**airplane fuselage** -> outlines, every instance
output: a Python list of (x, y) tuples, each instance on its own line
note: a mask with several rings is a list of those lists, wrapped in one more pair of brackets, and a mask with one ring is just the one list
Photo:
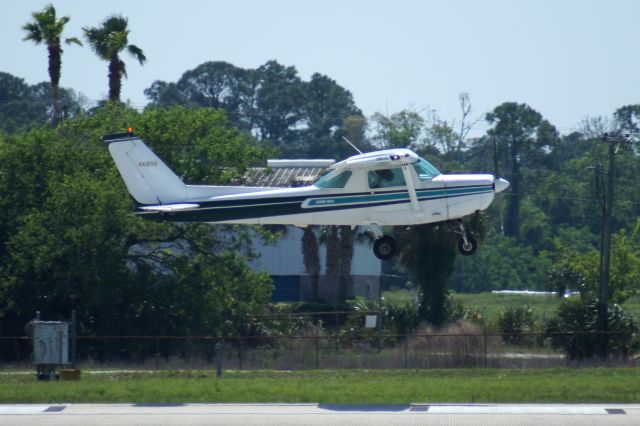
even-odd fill
[[(230, 186), (187, 185), (137, 137), (131, 134), (113, 134), (104, 138), (129, 191), (139, 204), (138, 214), (149, 219), (173, 221), (239, 224), (323, 225), (361, 225), (402, 226), (455, 220), (485, 209), (491, 204), (496, 193), (505, 190), (509, 182), (487, 174), (443, 175), (429, 162), (407, 149), (386, 150), (356, 155), (331, 166), (329, 172), (312, 185), (299, 188), (277, 188)], [(388, 237), (379, 239), (373, 247), (377, 257), (385, 259), (395, 251), (395, 245)], [(473, 254), (477, 245), (466, 233), (460, 222), (462, 237), (460, 249), (463, 254)]]
[[(494, 199), (494, 183), (492, 175), (440, 175), (427, 182), (416, 183), (415, 192), (418, 204), (415, 209), (408, 188), (371, 189), (350, 191), (348, 187), (339, 191), (313, 186), (294, 188), (248, 188), (240, 193), (203, 198), (199, 197), (184, 201), (197, 203), (199, 208), (173, 211), (149, 211), (141, 210), (139, 214), (149, 219), (195, 222), (251, 224), (344, 225), (407, 225), (438, 222), (462, 217), (487, 208)], [(350, 179), (357, 180), (361, 178), (366, 183), (365, 170), (358, 170)]]

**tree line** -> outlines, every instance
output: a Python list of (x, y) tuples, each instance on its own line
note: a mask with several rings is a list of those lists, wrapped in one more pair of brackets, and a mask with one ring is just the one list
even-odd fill
[[(249, 272), (242, 258), (250, 256), (247, 233), (258, 230), (238, 230), (231, 242), (218, 227), (145, 224), (130, 213), (130, 203), (99, 141), (100, 135), (134, 125), (156, 151), (192, 183), (224, 183), (242, 175), (242, 170), (269, 155), (341, 159), (353, 153), (341, 140), (344, 135), (363, 151), (389, 147), (410, 147), (446, 172), (486, 172), (503, 176), (512, 183), (510, 191), (485, 214), (467, 224), (483, 243), (476, 256), (461, 258), (456, 255), (453, 230), (440, 223), (393, 230), (404, 248), (397, 262), (385, 263), (385, 272), (407, 275), (409, 286), (420, 288), (420, 317), (439, 325), (446, 320), (448, 290), (476, 292), (498, 289), (567, 289), (581, 292), (586, 300), (595, 297), (601, 222), (605, 131), (639, 132), (640, 105), (621, 106), (610, 118), (585, 119), (573, 133), (562, 134), (537, 111), (524, 103), (504, 102), (482, 117), (472, 117), (470, 96), (462, 93), (457, 123), (409, 110), (364, 117), (349, 91), (318, 72), (304, 82), (293, 67), (270, 61), (255, 69), (243, 69), (222, 61), (205, 62), (173, 82), (156, 81), (144, 92), (150, 102), (141, 114), (119, 103), (119, 87), (126, 68), (117, 53), (127, 49), (142, 63), (145, 56), (140, 48), (128, 44), (126, 18), (110, 17), (100, 27), (83, 29), (98, 56), (109, 59), (110, 101), (95, 108), (83, 108), (83, 98), (71, 89), (55, 88), (59, 79), (29, 87), (20, 78), (0, 72), (0, 155), (1, 197), (0, 244), (0, 289), (3, 293), (2, 316), (20, 321), (31, 316), (36, 308), (65, 313), (71, 304), (85, 307), (87, 316), (108, 328), (86, 325), (93, 332), (125, 330), (132, 317), (146, 319), (136, 323), (151, 326), (157, 317), (177, 318), (174, 331), (200, 327), (231, 326), (234, 313), (263, 308), (268, 300), (268, 278)], [(625, 145), (619, 151), (614, 215), (613, 302), (622, 302), (637, 292), (640, 271), (637, 217), (640, 212), (637, 146)], [(340, 286), (343, 299), (356, 234), (345, 228), (307, 230), (301, 244), (311, 278), (318, 273), (317, 245), (323, 242), (331, 248), (326, 270)], [(57, 19), (52, 5), (26, 25), (27, 39), (58, 46), (66, 18)], [(57, 37), (37, 33), (40, 21), (61, 23), (52, 27)], [(481, 137), (469, 138), (469, 130), (479, 121), (488, 129)], [(126, 313), (121, 323), (107, 320), (114, 306)], [(239, 293), (249, 298), (248, 304), (234, 308)], [(188, 298), (196, 298), (202, 310), (187, 308)], [(225, 279), (240, 287), (225, 290)], [(231, 258), (231, 269), (217, 266)], [(244, 287), (234, 277), (253, 283)], [(117, 305), (100, 307), (106, 300)]]

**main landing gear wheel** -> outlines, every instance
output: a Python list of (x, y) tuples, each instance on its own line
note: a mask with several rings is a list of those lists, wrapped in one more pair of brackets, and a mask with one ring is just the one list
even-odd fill
[(373, 248), (374, 253), (377, 258), (383, 260), (387, 260), (391, 258), (396, 254), (397, 250), (396, 242), (392, 237), (388, 236), (383, 236), (375, 241)]
[(465, 256), (469, 256), (474, 254), (478, 247), (477, 243), (471, 236), (467, 235), (466, 238), (461, 238), (458, 243), (458, 249), (460, 253)]

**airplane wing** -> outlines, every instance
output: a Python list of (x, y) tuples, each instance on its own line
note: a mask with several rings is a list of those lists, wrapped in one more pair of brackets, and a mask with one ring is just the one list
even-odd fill
[(143, 206), (139, 208), (147, 211), (166, 212), (171, 212), (178, 211), (195, 209), (199, 207), (199, 204), (187, 203), (182, 203), (178, 204), (169, 204), (163, 205)]
[(398, 167), (418, 161), (419, 157), (411, 151), (406, 149), (392, 149), (390, 150), (379, 151), (352, 156), (347, 159), (337, 163), (330, 167), (330, 169), (371, 168), (369, 167), (380, 168), (384, 167), (391, 168)]

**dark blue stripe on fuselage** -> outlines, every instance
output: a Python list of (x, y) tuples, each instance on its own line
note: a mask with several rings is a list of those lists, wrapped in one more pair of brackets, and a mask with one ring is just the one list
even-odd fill
[[(146, 218), (177, 221), (192, 221), (196, 222), (205, 221), (212, 222), (239, 219), (249, 219), (261, 217), (268, 217), (350, 209), (356, 209), (388, 205), (409, 203), (410, 199), (407, 190), (397, 190), (393, 191), (386, 191), (338, 194), (329, 194), (314, 196), (298, 196), (259, 198), (251, 199), (196, 202), (200, 205), (197, 209), (168, 212), (142, 211), (138, 213)], [(489, 185), (472, 185), (461, 187), (417, 189), (418, 201), (436, 200), (446, 198), (453, 198), (484, 193), (492, 192), (493, 188)], [(324, 199), (332, 198), (343, 199), (357, 196), (358, 203), (340, 204), (315, 205), (304, 209), (302, 205), (305, 200)], [(402, 198), (393, 197), (389, 199), (389, 194), (399, 194)], [(375, 201), (378, 196), (381, 201)]]

